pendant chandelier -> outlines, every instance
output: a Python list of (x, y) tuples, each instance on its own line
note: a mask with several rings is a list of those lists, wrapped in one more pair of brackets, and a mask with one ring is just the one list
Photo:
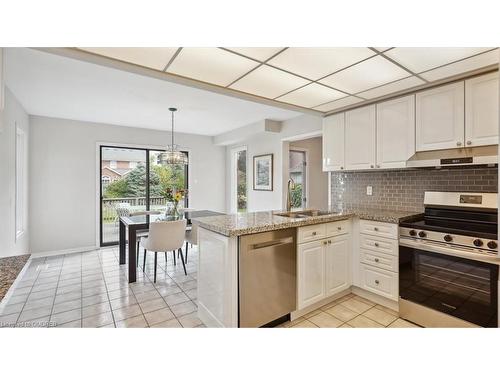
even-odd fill
[(171, 130), (171, 144), (166, 146), (166, 151), (159, 154), (158, 159), (158, 163), (165, 165), (184, 165), (188, 164), (188, 159), (187, 154), (181, 151), (179, 145), (174, 143), (174, 112), (178, 110), (175, 108), (169, 108), (169, 111), (171, 111), (171, 117), (172, 121)]

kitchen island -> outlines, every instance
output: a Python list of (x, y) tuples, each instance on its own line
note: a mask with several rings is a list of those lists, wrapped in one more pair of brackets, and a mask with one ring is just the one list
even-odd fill
[[(198, 241), (199, 246), (198, 281), (198, 316), (207, 327), (239, 327), (239, 266), (239, 249), (241, 237), (248, 235), (290, 229), (297, 231), (297, 238), (301, 238), (300, 231), (305, 233), (303, 227), (312, 228), (336, 222), (343, 222), (337, 227), (342, 229), (338, 234), (349, 235), (352, 220), (357, 219), (396, 225), (401, 221), (422, 214), (413, 212), (362, 209), (338, 211), (327, 209), (320, 211), (318, 215), (291, 217), (286, 217), (287, 213), (280, 211), (269, 211), (215, 216), (193, 219), (193, 223), (199, 224)], [(310, 236), (321, 238), (321, 234), (313, 231)], [(348, 252), (351, 252), (352, 242), (348, 241)], [(296, 281), (300, 283), (301, 274), (297, 273)], [(350, 256), (345, 260), (351, 262)], [(301, 305), (298, 300), (297, 306)]]

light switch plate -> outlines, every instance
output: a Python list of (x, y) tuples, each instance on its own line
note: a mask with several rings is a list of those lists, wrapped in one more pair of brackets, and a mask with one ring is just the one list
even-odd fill
[(367, 186), (366, 190), (366, 194), (370, 196), (374, 193), (373, 192), (372, 186)]

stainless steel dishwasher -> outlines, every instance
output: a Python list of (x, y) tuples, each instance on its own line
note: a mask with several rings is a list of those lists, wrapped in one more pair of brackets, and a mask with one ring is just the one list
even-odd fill
[(296, 309), (296, 228), (273, 231), (250, 235), (240, 236), (239, 242), (239, 327), (260, 327), (285, 316)]

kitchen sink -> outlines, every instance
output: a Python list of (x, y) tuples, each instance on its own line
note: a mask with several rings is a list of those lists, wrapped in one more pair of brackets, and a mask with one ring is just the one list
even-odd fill
[(284, 217), (295, 218), (304, 218), (317, 216), (321, 216), (333, 214), (336, 212), (327, 211), (313, 210), (305, 210), (303, 211), (296, 211), (286, 212), (276, 213), (275, 215)]

